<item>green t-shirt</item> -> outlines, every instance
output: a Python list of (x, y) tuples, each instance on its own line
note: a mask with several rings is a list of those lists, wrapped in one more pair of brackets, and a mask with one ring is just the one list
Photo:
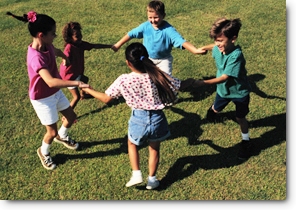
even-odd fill
[(216, 65), (217, 69), (216, 77), (220, 77), (223, 73), (229, 76), (229, 77), (226, 81), (217, 85), (217, 93), (223, 98), (240, 98), (244, 97), (250, 93), (251, 89), (247, 76), (247, 71), (245, 67), (246, 62), (241, 49), (240, 46), (236, 46), (234, 50), (228, 54), (222, 54), (219, 50), (215, 45), (212, 51), (212, 56), (215, 60)]

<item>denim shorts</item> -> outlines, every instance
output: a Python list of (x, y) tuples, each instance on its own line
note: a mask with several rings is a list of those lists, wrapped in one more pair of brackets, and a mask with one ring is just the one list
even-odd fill
[(216, 97), (214, 103), (214, 109), (219, 112), (223, 110), (228, 104), (228, 103), (232, 101), (235, 105), (236, 109), (236, 117), (239, 118), (245, 118), (245, 117), (249, 112), (249, 108), (250, 96), (249, 94), (246, 96), (242, 98), (222, 98), (220, 95), (216, 94)]
[(144, 110), (132, 109), (131, 117), (130, 118), (128, 124), (129, 124), (128, 129), (128, 137), (130, 141), (134, 144), (138, 146), (143, 144), (146, 141), (162, 141), (166, 139), (166, 138), (170, 136), (170, 132), (165, 114), (162, 110)]

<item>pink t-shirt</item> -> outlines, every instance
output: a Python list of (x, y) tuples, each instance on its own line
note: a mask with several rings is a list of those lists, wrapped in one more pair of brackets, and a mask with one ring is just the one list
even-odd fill
[(29, 95), (30, 99), (36, 100), (48, 97), (55, 93), (60, 89), (58, 88), (50, 88), (45, 82), (39, 74), (39, 70), (43, 69), (47, 69), (53, 77), (57, 78), (61, 78), (57, 68), (56, 60), (53, 45), (47, 45), (47, 51), (43, 52), (38, 51), (35, 49), (33, 49), (31, 43), (28, 47), (27, 56), (27, 67), (30, 84), (29, 85)]
[[(159, 97), (157, 89), (155, 85), (152, 81), (147, 73), (138, 73), (132, 72), (128, 74), (123, 74), (118, 77), (105, 92), (108, 95), (113, 98), (117, 98), (122, 96), (125, 100), (127, 105), (133, 109), (154, 110), (162, 110), (165, 106), (161, 101)], [(172, 77), (172, 83), (176, 88), (175, 92), (180, 88), (181, 82), (179, 79)]]
[(85, 66), (84, 65), (84, 51), (86, 50), (88, 51), (94, 48), (94, 44), (89, 43), (84, 41), (82, 41), (82, 43), (78, 46), (73, 45), (68, 43), (65, 47), (64, 50), (64, 54), (68, 57), (70, 61), (70, 65), (68, 66), (64, 66), (61, 62), (60, 67), (60, 74), (63, 80), (75, 80), (78, 76), (83, 74)]

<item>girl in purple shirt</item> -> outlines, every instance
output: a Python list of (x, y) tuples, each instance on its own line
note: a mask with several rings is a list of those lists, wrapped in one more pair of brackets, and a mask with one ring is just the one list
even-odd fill
[[(82, 39), (81, 25), (77, 22), (69, 22), (64, 26), (63, 31), (63, 38), (65, 42), (64, 54), (68, 57), (70, 61), (70, 65), (66, 66), (61, 63), (60, 66), (60, 74), (63, 80), (75, 80), (82, 81), (82, 77), (84, 74), (85, 69), (84, 60), (84, 53), (86, 50), (89, 51), (93, 49), (99, 49), (110, 48), (111, 50), (112, 45), (104, 44), (96, 44), (87, 42)], [(75, 87), (67, 87), (72, 95), (72, 99), (70, 104), (73, 109), (75, 108), (80, 99), (87, 98), (87, 96), (81, 91), (80, 93), (78, 88), (74, 86)], [(88, 81), (83, 81), (86, 83)]]
[[(72, 86), (81, 87), (88, 87), (90, 86), (79, 81), (65, 81), (61, 79), (57, 67), (55, 56), (62, 57), (65, 65), (67, 63), (68, 59), (61, 50), (57, 49), (53, 46), (53, 41), (56, 36), (56, 23), (54, 19), (44, 14), (38, 14), (32, 10), (22, 16), (16, 16), (9, 12), (6, 14), (24, 22), (28, 22), (28, 29), (33, 39), (32, 43), (28, 46), (27, 59), (28, 76), (30, 81), (29, 86), (29, 97), (35, 111), (42, 125), (46, 126), (46, 133), (43, 138), (41, 147), (37, 148), (37, 153), (44, 168), (48, 170), (52, 170), (56, 168), (56, 164), (53, 161), (50, 155), (50, 147), (52, 142), (54, 141), (63, 145), (70, 149), (78, 149), (79, 144), (68, 136), (68, 131), (76, 118), (76, 115), (70, 105), (66, 97), (60, 89), (61, 88)], [(62, 124), (59, 130), (57, 130), (58, 112), (61, 112), (65, 119)]]

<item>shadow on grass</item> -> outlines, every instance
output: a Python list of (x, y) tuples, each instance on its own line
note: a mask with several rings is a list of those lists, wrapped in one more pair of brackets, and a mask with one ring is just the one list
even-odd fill
[[(210, 96), (215, 92), (216, 92), (216, 85), (206, 85), (208, 86), (204, 86), (196, 88), (189, 88), (183, 91), (184, 92), (191, 92), (189, 93), (193, 96), (189, 98), (180, 98), (178, 102), (197, 101), (203, 100), (204, 99)], [(251, 86), (252, 90), (250, 91), (254, 93), (257, 95), (262, 98), (271, 99), (278, 99), (286, 101), (286, 98), (277, 96), (269, 95), (261, 90), (259, 88), (256, 83), (264, 79), (265, 79), (265, 75), (257, 73), (258, 74), (253, 74), (248, 76), (249, 82)], [(211, 77), (204, 77), (201, 79), (206, 80), (216, 78), (213, 76), (209, 76)]]
[[(95, 110), (89, 112), (77, 117), (77, 119), (80, 119), (86, 117), (91, 114), (97, 113), (103, 110), (117, 105), (122, 103), (126, 103), (125, 102), (124, 98), (120, 97), (122, 98), (114, 99), (110, 102), (111, 103), (106, 104), (102, 107)], [(89, 99), (85, 99), (88, 100), (99, 100), (95, 98), (91, 98)]]
[(63, 164), (67, 161), (73, 159), (88, 159), (95, 158), (118, 155), (123, 153), (127, 154), (127, 136), (124, 136), (126, 137), (101, 141), (85, 142), (79, 142), (79, 147), (77, 151), (86, 150), (84, 149), (90, 148), (97, 145), (112, 144), (118, 144), (119, 142), (120, 146), (117, 148), (112, 150), (104, 151), (99, 151), (91, 153), (77, 154), (56, 154), (53, 158), (57, 165), (58, 164)]
[[(211, 169), (227, 168), (239, 165), (243, 163), (248, 160), (242, 160), (238, 159), (236, 155), (239, 149), (239, 143), (231, 147), (225, 148), (216, 145), (210, 140), (202, 140), (204, 141), (199, 141), (194, 145), (206, 144), (216, 150), (219, 154), (207, 155), (203, 155), (189, 156), (180, 158), (171, 166), (166, 175), (160, 182), (160, 186), (156, 190), (160, 191), (165, 190), (171, 186), (172, 184), (176, 182), (192, 175), (198, 170), (202, 168), (206, 170)], [(252, 147), (252, 151), (251, 156), (259, 155), (261, 151), (286, 141), (286, 113), (276, 115), (257, 120), (251, 121), (250, 124), (253, 128), (270, 126), (274, 127), (274, 129), (265, 133), (259, 138), (251, 139)], [(283, 164), (287, 164), (284, 161)]]

